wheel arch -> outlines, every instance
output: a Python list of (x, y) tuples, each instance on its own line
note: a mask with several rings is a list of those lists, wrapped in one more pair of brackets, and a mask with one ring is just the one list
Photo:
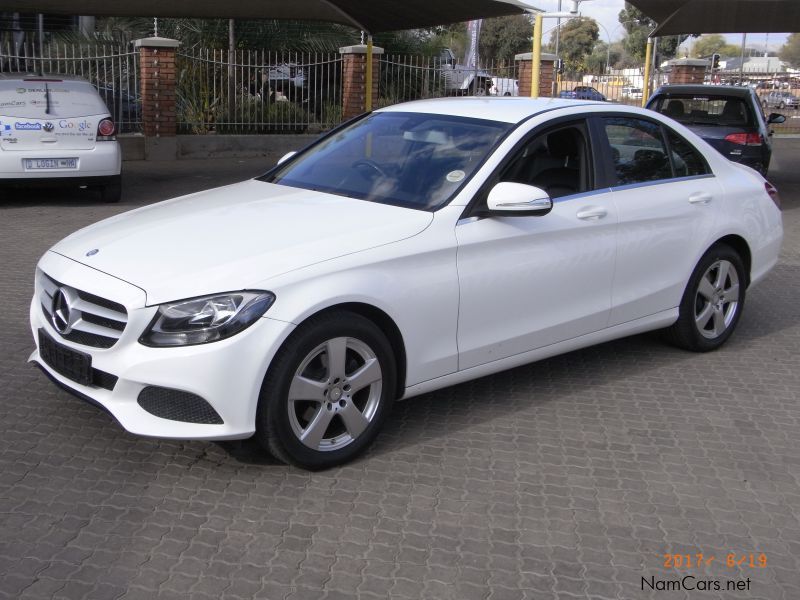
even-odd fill
[(362, 316), (377, 325), (386, 336), (394, 352), (397, 371), (395, 399), (399, 398), (405, 393), (407, 361), (405, 343), (399, 328), (393, 319), (381, 309), (371, 304), (360, 302), (346, 302), (328, 306), (306, 316), (297, 326), (302, 326), (307, 320), (332, 311), (347, 311)]
[(748, 243), (743, 237), (735, 234), (729, 234), (715, 241), (710, 247), (720, 244), (728, 245), (739, 254), (745, 266), (746, 286), (750, 286), (752, 263), (752, 253)]

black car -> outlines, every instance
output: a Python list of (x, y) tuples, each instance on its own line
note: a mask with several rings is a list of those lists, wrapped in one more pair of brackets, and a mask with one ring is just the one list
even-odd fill
[(770, 124), (786, 121), (784, 116), (773, 112), (767, 119), (763, 114), (759, 99), (754, 90), (744, 87), (695, 85), (670, 85), (659, 88), (648, 101), (647, 108), (668, 116), (688, 127), (730, 160), (748, 165), (765, 175), (768, 171), (772, 152)]

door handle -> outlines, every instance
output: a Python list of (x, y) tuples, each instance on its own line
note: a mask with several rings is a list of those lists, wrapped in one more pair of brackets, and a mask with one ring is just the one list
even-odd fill
[(603, 208), (599, 207), (589, 206), (591, 207), (585, 207), (578, 211), (576, 215), (578, 219), (585, 220), (599, 220), (607, 215), (607, 210)]
[(710, 194), (702, 192), (697, 192), (689, 196), (689, 202), (692, 204), (697, 204), (706, 205), (710, 203), (713, 198)]

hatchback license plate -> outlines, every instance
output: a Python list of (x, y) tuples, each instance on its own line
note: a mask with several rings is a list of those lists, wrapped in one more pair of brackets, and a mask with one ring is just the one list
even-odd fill
[(25, 170), (37, 170), (60, 169), (77, 169), (78, 163), (78, 158), (48, 158), (44, 159), (24, 159)]
[(92, 381), (92, 370), (91, 365), (92, 359), (90, 355), (76, 351), (53, 340), (43, 329), (38, 329), (39, 353), (42, 360), (56, 372), (69, 379), (83, 385), (90, 385)]

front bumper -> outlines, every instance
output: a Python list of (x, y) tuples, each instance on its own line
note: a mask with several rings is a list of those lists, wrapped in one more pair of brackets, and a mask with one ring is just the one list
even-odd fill
[[(128, 311), (128, 323), (117, 343), (107, 350), (70, 342), (59, 335), (42, 311), (41, 290), (38, 280), (30, 309), (30, 321), (37, 347), (28, 360), (43, 369), (52, 380), (73, 393), (104, 408), (130, 433), (158, 438), (209, 440), (244, 439), (255, 432), (255, 416), (261, 385), (269, 363), (294, 326), (274, 319), (262, 318), (240, 334), (226, 340), (203, 345), (175, 348), (149, 348), (138, 343), (138, 338), (154, 316), (157, 307), (147, 307), (142, 290), (115, 278), (52, 253), (47, 253), (39, 265), (43, 272), (61, 283), (125, 305)], [(221, 418), (222, 424), (197, 423), (161, 418), (144, 409), (138, 401), (143, 390), (153, 386), (194, 394), (205, 400)], [(60, 344), (91, 356), (92, 368), (117, 377), (112, 390), (96, 385), (82, 385), (60, 374), (46, 363), (40, 354), (38, 335), (40, 328)]]

